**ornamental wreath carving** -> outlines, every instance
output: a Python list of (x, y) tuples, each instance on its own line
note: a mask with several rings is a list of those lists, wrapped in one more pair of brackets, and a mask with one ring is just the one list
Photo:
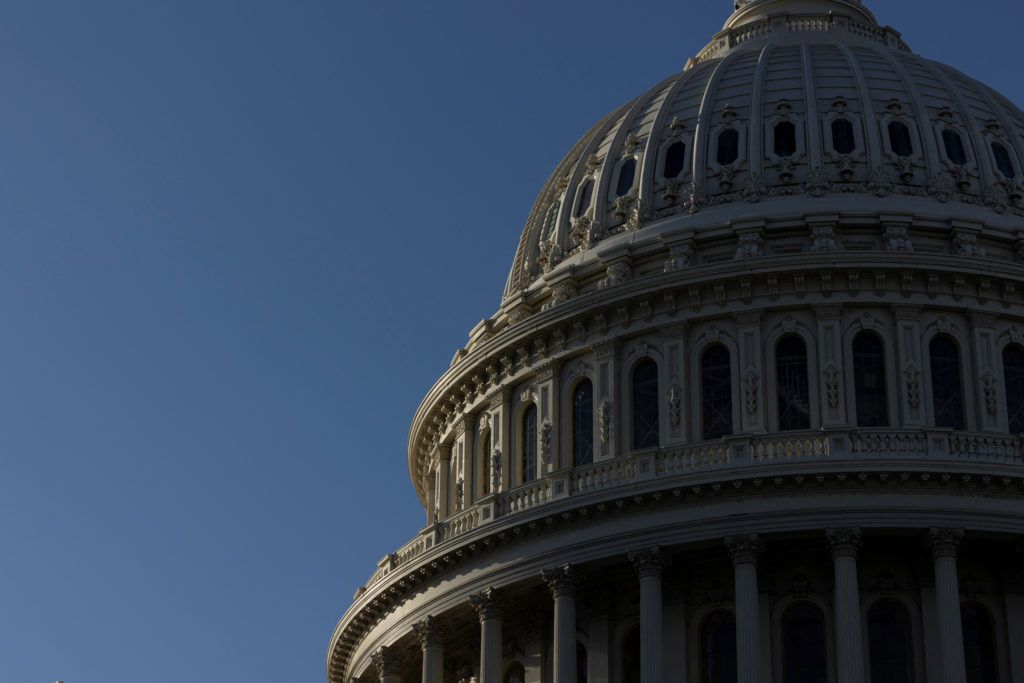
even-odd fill
[(606, 398), (600, 405), (598, 410), (599, 424), (599, 433), (600, 439), (603, 444), (609, 443), (610, 437), (610, 433), (612, 422), (612, 405)]

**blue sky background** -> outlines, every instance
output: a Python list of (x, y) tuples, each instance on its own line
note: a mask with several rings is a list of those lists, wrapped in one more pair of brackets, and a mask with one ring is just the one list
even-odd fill
[[(409, 421), (420, 399), (479, 320), (495, 311), (521, 225), (550, 169), (593, 121), (681, 67), (723, 23), (729, 0), (614, 2), (607, 0), (435, 0), (6, 0), (0, 10), (0, 632), (0, 680), (11, 683), (323, 682), (327, 639), (353, 594), (381, 557), (413, 536), (424, 521), (406, 472), (404, 447)], [(920, 53), (951, 63), (1024, 104), (1020, 37), (1024, 8), (1017, 0), (877, 0), (869, 4)]]

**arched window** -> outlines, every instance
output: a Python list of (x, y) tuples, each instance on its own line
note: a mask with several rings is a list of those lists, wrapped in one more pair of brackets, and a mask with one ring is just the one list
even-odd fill
[(736, 129), (729, 128), (722, 130), (719, 134), (717, 144), (717, 152), (716, 159), (718, 164), (725, 166), (733, 163), (738, 159), (739, 153), (739, 133)]
[(622, 653), (622, 677), (623, 683), (641, 683), (641, 651), (640, 630), (638, 627), (634, 627), (623, 640)]
[(546, 217), (543, 232), (543, 239), (549, 239), (553, 236), (561, 203), (556, 201), (550, 208)]
[(812, 603), (802, 602), (791, 606), (784, 613), (782, 619), (782, 637), (783, 683), (828, 683), (828, 662), (824, 618), (820, 609)]
[(955, 165), (962, 166), (967, 163), (967, 158), (966, 153), (961, 136), (956, 131), (949, 129), (942, 130), (942, 137), (947, 157)]
[(792, 334), (781, 338), (776, 347), (776, 382), (779, 431), (810, 429), (810, 400), (807, 349), (804, 340), (797, 335)]
[(1009, 431), (1011, 435), (1024, 433), (1024, 349), (1020, 346), (1013, 343), (1004, 348), (1002, 355), (1003, 362), (1004, 384)]
[(913, 648), (912, 632), (910, 616), (905, 606), (894, 599), (882, 599), (872, 605), (867, 616), (870, 663), (870, 680), (874, 683), (912, 683), (914, 679)]
[(525, 679), (525, 671), (523, 665), (518, 662), (513, 662), (507, 666), (503, 679), (504, 683), (524, 683)]
[(485, 429), (483, 432), (479, 441), (479, 455), (481, 478), (481, 489), (482, 495), (487, 495), (491, 493), (491, 454), (490, 450), (491, 438), (489, 429)]
[(967, 683), (996, 683), (999, 681), (993, 621), (987, 609), (977, 603), (967, 602), (961, 605), (961, 612)]
[(883, 341), (876, 335), (869, 332), (861, 332), (854, 338), (852, 346), (857, 425), (861, 427), (887, 427), (889, 420), (887, 403), (888, 399), (885, 372), (885, 355)]
[(667, 147), (663, 170), (663, 177), (667, 179), (673, 179), (678, 177), (685, 170), (686, 162), (686, 142), (678, 141)]
[(700, 683), (737, 683), (736, 649), (736, 624), (734, 614), (725, 610), (717, 610), (705, 617), (700, 630)]
[(573, 466), (590, 465), (593, 461), (593, 385), (589, 379), (584, 379), (577, 384), (572, 395), (572, 442)]
[(701, 357), (701, 383), (703, 438), (707, 440), (719, 438), (732, 433), (732, 381), (729, 351), (722, 344), (716, 344), (705, 350)]
[(583, 184), (578, 191), (577, 196), (576, 208), (574, 213), (575, 217), (581, 217), (590, 207), (593, 189), (593, 180), (588, 178)]
[(796, 127), (792, 122), (784, 121), (775, 125), (774, 130), (774, 151), (777, 156), (782, 157), (789, 157), (795, 154), (797, 149)]
[(910, 157), (913, 153), (913, 144), (909, 128), (903, 122), (897, 121), (889, 122), (888, 129), (891, 149), (897, 156), (904, 157)]
[(635, 177), (637, 162), (635, 158), (629, 158), (620, 166), (616, 189), (616, 197), (621, 197), (627, 195), (632, 189)]
[(840, 118), (832, 121), (831, 125), (833, 149), (840, 154), (849, 154), (855, 151), (856, 147), (856, 141), (853, 124), (850, 120)]
[(956, 343), (948, 335), (937, 335), (931, 341), (929, 346), (933, 403), (936, 426), (962, 430), (964, 425), (963, 395), (959, 354)]
[(521, 436), (522, 440), (521, 449), (522, 483), (527, 483), (533, 481), (537, 478), (537, 409), (535, 405), (530, 405), (524, 412), (521, 423)]
[(659, 443), (658, 394), (658, 369), (654, 361), (647, 359), (640, 362), (633, 371), (632, 384), (632, 410), (633, 448), (637, 450), (657, 447)]
[(577, 683), (588, 683), (588, 658), (587, 649), (582, 642), (577, 641), (576, 652)]
[(1010, 153), (1004, 145), (998, 142), (993, 142), (991, 146), (996, 165), (999, 171), (1008, 179), (1014, 179), (1016, 176), (1016, 171)]

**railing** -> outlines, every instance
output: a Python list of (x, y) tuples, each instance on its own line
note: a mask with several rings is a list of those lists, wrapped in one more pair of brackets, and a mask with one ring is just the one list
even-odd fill
[(762, 436), (736, 435), (712, 441), (635, 454), (554, 473), (543, 479), (484, 498), (475, 505), (425, 529), (421, 534), (382, 560), (364, 589), (372, 586), (441, 543), (463, 536), (490, 522), (542, 506), (552, 500), (595, 493), (649, 480), (669, 480), (706, 471), (728, 471), (742, 477), (743, 468), (800, 462), (846, 462), (858, 466), (876, 459), (893, 459), (917, 462), (965, 461), (975, 463), (1024, 465), (1024, 446), (1020, 437), (935, 429), (847, 429)]

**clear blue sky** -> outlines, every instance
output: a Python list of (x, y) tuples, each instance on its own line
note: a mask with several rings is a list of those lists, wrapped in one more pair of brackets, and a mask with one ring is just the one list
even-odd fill
[[(730, 1), (410, 0), (6, 0), (0, 10), (0, 590), (0, 681), (11, 683), (323, 682), (326, 643), (338, 618), (381, 556), (413, 537), (424, 519), (408, 479), (404, 449), (409, 421), (420, 399), (479, 320), (495, 310), (523, 220), (552, 166), (594, 120), (679, 68), (723, 23)], [(1024, 10), (1018, 1), (874, 0), (880, 19), (901, 29), (914, 50), (957, 66), (1024, 104), (1020, 39)]]

